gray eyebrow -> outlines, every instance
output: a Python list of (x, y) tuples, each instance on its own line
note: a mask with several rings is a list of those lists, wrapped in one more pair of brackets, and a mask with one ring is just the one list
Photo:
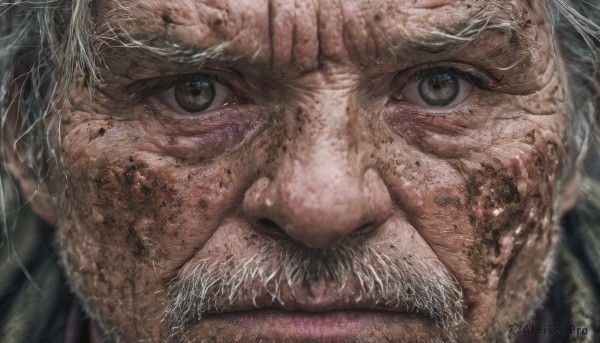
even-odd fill
[(201, 65), (211, 62), (234, 62), (244, 58), (244, 56), (238, 55), (233, 55), (228, 48), (232, 42), (228, 41), (205, 48), (201, 48), (194, 46), (187, 46), (171, 40), (159, 34), (149, 38), (138, 38), (141, 36), (148, 36), (141, 33), (131, 33), (121, 27), (117, 29), (110, 27), (106, 27), (102, 33), (94, 37), (95, 46), (97, 51), (102, 51), (103, 45), (112, 48), (138, 49), (151, 56), (174, 63), (181, 64), (188, 64)]
[(524, 34), (524, 28), (532, 24), (531, 22), (519, 21), (513, 18), (507, 13), (508, 9), (502, 9), (495, 6), (489, 6), (484, 9), (472, 17), (444, 30), (421, 30), (420, 35), (422, 39), (409, 42), (410, 48), (419, 51), (433, 53), (440, 53), (454, 51), (462, 48), (478, 38), (485, 32), (493, 32), (511, 37), (511, 44), (513, 48), (517, 48), (529, 50), (533, 42)]

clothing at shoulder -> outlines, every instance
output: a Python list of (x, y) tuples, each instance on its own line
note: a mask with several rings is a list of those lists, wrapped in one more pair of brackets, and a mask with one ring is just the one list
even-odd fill
[[(0, 341), (12, 343), (31, 342), (65, 343), (66, 339), (66, 333), (65, 329), (69, 311), (73, 298), (70, 294), (69, 289), (62, 272), (58, 266), (56, 253), (52, 247), (53, 235), (53, 229), (40, 221), (29, 210), (25, 209), (20, 211), (17, 225), (7, 231), (8, 240), (4, 239), (0, 247)], [(7, 222), (12, 223), (9, 218)]]
[(565, 248), (558, 265), (557, 271), (564, 281), (564, 296), (568, 303), (569, 313), (572, 320), (572, 324), (590, 328), (591, 333), (590, 337), (572, 336), (571, 342), (600, 342), (600, 182), (589, 179), (583, 181), (579, 205), (565, 219)]

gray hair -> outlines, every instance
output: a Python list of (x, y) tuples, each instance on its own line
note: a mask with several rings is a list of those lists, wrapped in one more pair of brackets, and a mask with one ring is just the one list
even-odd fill
[(570, 116), (567, 147), (571, 154), (571, 159), (565, 167), (578, 170), (582, 167), (589, 148), (597, 143), (599, 131), (599, 115), (598, 110), (600, 91), (600, 79), (598, 75), (598, 68), (600, 61), (599, 43), (600, 39), (600, 7), (585, 0), (551, 0), (550, 5), (556, 46), (563, 60), (569, 78), (567, 99)]
[[(15, 183), (5, 169), (5, 151), (19, 151), (18, 147), (26, 146), (25, 155), (21, 162), (25, 170), (29, 172), (40, 185), (44, 181), (46, 170), (45, 165), (54, 162), (59, 167), (57, 156), (49, 142), (48, 132), (51, 122), (43, 123), (45, 119), (60, 121), (59, 116), (51, 116), (50, 108), (58, 108), (76, 73), (82, 73), (89, 82), (96, 79), (94, 53), (89, 42), (94, 33), (94, 26), (92, 21), (91, 0), (50, 0), (22, 1), (0, 0), (0, 185), (0, 225), (2, 232), (1, 244), (10, 244), (9, 236), (10, 228), (16, 224), (16, 219), (9, 222), (10, 212), (18, 211), (19, 198)], [(16, 111), (19, 115), (16, 122), (9, 122), (9, 111)], [(16, 262), (20, 263), (19, 257), (15, 255)]]

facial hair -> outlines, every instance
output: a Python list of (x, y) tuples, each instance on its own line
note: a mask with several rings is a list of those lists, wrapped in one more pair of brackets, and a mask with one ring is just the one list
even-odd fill
[(206, 314), (234, 311), (239, 304), (250, 304), (256, 308), (271, 306), (282, 306), (297, 299), (298, 295), (319, 293), (325, 290), (337, 294), (350, 304), (368, 301), (389, 310), (406, 311), (431, 318), (444, 331), (450, 342), (459, 325), (463, 324), (463, 299), (461, 290), (457, 282), (439, 261), (417, 259), (413, 257), (393, 257), (373, 247), (357, 241), (346, 240), (329, 249), (310, 249), (290, 239), (283, 239), (266, 242), (254, 255), (242, 258), (229, 257), (224, 259), (211, 258), (192, 260), (184, 266), (178, 276), (171, 281), (168, 292), (170, 302), (167, 307), (164, 319), (170, 326), (174, 336), (184, 336), (186, 329), (198, 323)]

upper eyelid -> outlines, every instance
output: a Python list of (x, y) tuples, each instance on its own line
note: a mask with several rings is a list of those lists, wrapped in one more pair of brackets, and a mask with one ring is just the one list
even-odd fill
[(182, 82), (191, 81), (200, 76), (205, 76), (219, 83), (235, 92), (237, 89), (229, 82), (222, 77), (221, 77), (208, 71), (206, 72), (201, 72), (179, 75), (168, 77), (158, 77), (150, 79), (141, 80), (127, 87), (127, 92), (139, 100), (142, 100), (149, 97), (171, 88)]
[(460, 62), (454, 61), (449, 61), (445, 62), (439, 62), (434, 64), (414, 66), (399, 72), (396, 81), (400, 86), (401, 89), (411, 82), (421, 81), (426, 76), (434, 74), (437, 72), (446, 72), (450, 71), (455, 73), (457, 77), (471, 83), (480, 89), (485, 90), (492, 90), (500, 81), (490, 73), (478, 67)]

